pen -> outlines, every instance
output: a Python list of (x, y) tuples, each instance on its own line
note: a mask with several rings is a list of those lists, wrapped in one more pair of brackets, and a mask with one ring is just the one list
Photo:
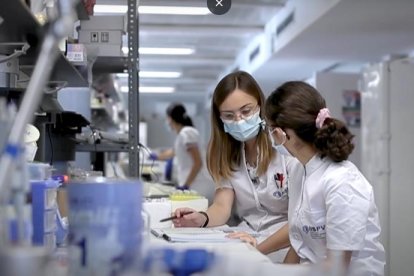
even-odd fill
[(162, 235), (153, 229), (150, 230), (153, 235), (158, 238), (159, 237), (163, 236)]
[(165, 240), (170, 242), (171, 241), (171, 237), (167, 236), (169, 235), (163, 234), (162, 233), (162, 238), (165, 239)]
[[(175, 219), (178, 217), (174, 215), (175, 216), (173, 216), (166, 218), (160, 220), (160, 222), (163, 222)], [(187, 215), (193, 213), (193, 211), (189, 211), (187, 212), (183, 212), (182, 211), (181, 216)]]

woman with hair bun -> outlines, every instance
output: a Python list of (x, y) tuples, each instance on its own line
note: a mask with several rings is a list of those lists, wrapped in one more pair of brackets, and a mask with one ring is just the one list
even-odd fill
[(205, 163), (203, 162), (202, 151), (203, 153), (200, 143), (200, 136), (198, 131), (193, 125), (192, 119), (189, 117), (183, 104), (179, 103), (171, 103), (166, 110), (168, 128), (177, 134), (173, 149), (164, 151), (158, 155), (154, 154), (151, 154), (150, 158), (156, 160), (167, 160), (175, 157), (177, 161), (177, 167), (178, 189), (191, 189), (197, 191), (199, 194), (204, 196), (211, 202), (214, 196), (215, 187), (213, 182), (207, 171)]
[(343, 122), (330, 116), (324, 99), (316, 89), (306, 83), (298, 81), (293, 81), (282, 84), (268, 98), (265, 105), (265, 112), (268, 130), (273, 145), (279, 152), (292, 155), (298, 159), (304, 167), (305, 171), (301, 187), (290, 185), (289, 226), (289, 235), (292, 248), (288, 254), (291, 262), (308, 262), (315, 263), (325, 260), (332, 260), (334, 253), (339, 252), (344, 258), (344, 262), (348, 275), (383, 275), (385, 260), (384, 248), (379, 241), (380, 231), (380, 225), (372, 187), (354, 164), (347, 160), (354, 147), (352, 140), (353, 136)]

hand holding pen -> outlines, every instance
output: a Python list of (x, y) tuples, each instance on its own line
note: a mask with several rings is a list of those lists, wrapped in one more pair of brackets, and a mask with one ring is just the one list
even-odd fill
[(206, 217), (202, 214), (193, 209), (189, 208), (178, 208), (174, 213), (173, 223), (175, 227), (198, 227), (202, 226), (205, 222), (206, 221)]
[[(176, 215), (173, 215), (173, 216), (165, 218), (160, 220), (160, 222), (165, 222), (171, 220), (180, 218)], [(181, 215), (182, 217), (186, 215), (194, 213), (193, 211), (189, 211), (187, 212), (181, 212)]]

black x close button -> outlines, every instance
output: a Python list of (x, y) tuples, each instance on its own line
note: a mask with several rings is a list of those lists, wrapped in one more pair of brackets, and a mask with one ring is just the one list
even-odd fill
[(210, 11), (214, 14), (217, 15), (221, 15), (226, 13), (230, 10), (231, 6), (231, 0), (207, 0), (207, 6)]

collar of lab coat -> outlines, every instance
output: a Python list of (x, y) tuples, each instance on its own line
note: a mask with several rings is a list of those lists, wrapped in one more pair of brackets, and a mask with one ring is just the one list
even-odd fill
[(321, 167), (326, 161), (326, 157), (324, 158), (321, 157), (320, 154), (315, 154), (304, 166), (306, 176), (311, 174)]

